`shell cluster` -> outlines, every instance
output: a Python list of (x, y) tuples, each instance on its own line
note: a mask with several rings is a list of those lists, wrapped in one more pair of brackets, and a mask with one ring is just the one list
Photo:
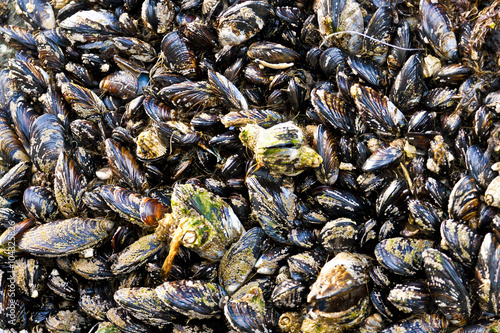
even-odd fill
[[(500, 42), (500, 1), (410, 0), (260, 0), (238, 1), (206, 0), (15, 0), (15, 13), (24, 19), (24, 26), (0, 25), (0, 38), (17, 51), (0, 74), (0, 328), (6, 332), (258, 332), (306, 333), (327, 332), (495, 332), (500, 330), (500, 173)], [(8, 10), (0, 3), (0, 22), (4, 22)]]

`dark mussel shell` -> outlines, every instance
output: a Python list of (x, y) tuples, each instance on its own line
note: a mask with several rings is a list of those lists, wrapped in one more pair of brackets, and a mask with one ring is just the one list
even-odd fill
[(341, 190), (337, 190), (328, 186), (324, 186), (316, 189), (313, 193), (316, 201), (324, 211), (324, 212), (332, 217), (346, 217), (354, 220), (368, 216), (369, 212), (364, 201), (358, 198), (350, 192)]
[(221, 300), (225, 295), (224, 289), (217, 284), (198, 280), (183, 280), (179, 281), (166, 282), (156, 288), (155, 291), (162, 302), (169, 308), (191, 318), (206, 319), (214, 316), (221, 312), (220, 304)]
[(382, 136), (394, 136), (399, 134), (404, 127), (406, 127), (406, 121), (402, 112), (386, 97), (371, 88), (356, 83), (351, 87), (350, 92), (361, 115), (371, 129)]
[(322, 162), (320, 166), (316, 171), (317, 178), (323, 184), (332, 186), (336, 181), (338, 177), (339, 173), (339, 167), (340, 163), (336, 151), (336, 144), (332, 135), (320, 124), (314, 134), (314, 145), (316, 149), (322, 158)]
[(472, 308), (472, 304), (464, 279), (463, 273), (460, 266), (455, 263), (447, 256), (441, 252), (432, 248), (428, 248), (422, 253), (423, 263), (427, 278), (427, 283), (432, 297), (436, 304), (444, 315), (449, 319), (452, 324), (463, 325), (471, 314)]
[(107, 139), (105, 142), (106, 153), (108, 158), (108, 161), (114, 174), (131, 188), (137, 191), (142, 192), (149, 188), (148, 182), (138, 162), (130, 151), (124, 146), (112, 139)]
[(387, 299), (401, 311), (407, 313), (426, 313), (429, 309), (431, 298), (427, 288), (427, 283), (423, 280), (416, 280), (395, 285), (389, 293)]
[(164, 305), (157, 295), (155, 289), (145, 287), (141, 288), (126, 288), (118, 289), (114, 294), (114, 299), (118, 305), (126, 310), (134, 317), (156, 327), (164, 327), (172, 322), (177, 316), (174, 312)]
[(162, 34), (166, 32), (170, 27), (173, 22), (175, 15), (174, 5), (172, 2), (163, 0), (145, 0), (142, 4), (141, 14), (141, 18), (147, 28), (158, 34)]
[(55, 28), (56, 21), (53, 9), (49, 1), (47, 0), (16, 0), (16, 12), (24, 18), (27, 23), (31, 25), (35, 29), (51, 29)]
[(8, 164), (12, 165), (16, 164), (20, 162), (30, 162), (30, 158), (26, 152), (16, 133), (12, 130), (4, 116), (0, 114), (0, 154), (3, 160)]
[(103, 219), (71, 218), (71, 219), (55, 221), (35, 227), (25, 232), (19, 241), (18, 245), (20, 249), (28, 253), (48, 257), (66, 256), (69, 254), (79, 252), (92, 247), (101, 242), (108, 237), (114, 225), (111, 221)]
[(479, 211), (479, 192), (474, 179), (470, 176), (464, 176), (456, 183), (450, 194), (448, 206), (448, 214), (450, 218), (459, 221), (461, 220), (468, 221), (476, 217)]
[(87, 182), (83, 174), (80, 173), (74, 161), (63, 150), (59, 155), (55, 171), (54, 184), (54, 195), (61, 213), (64, 217), (69, 218), (77, 216), (81, 210), (82, 206), (82, 201), (83, 195), (86, 189)]
[(26, 209), (36, 218), (43, 221), (48, 222), (53, 220), (57, 216), (58, 212), (58, 208), (57, 203), (54, 196), (50, 190), (44, 187), (38, 186), (30, 186), (24, 191), (23, 198), (23, 203)]
[(38, 170), (47, 173), (54, 172), (57, 162), (58, 157), (61, 151), (66, 151), (68, 146), (65, 134), (65, 129), (57, 117), (57, 116), (50, 114), (44, 114), (36, 119), (30, 130), (30, 152), (31, 158)]
[(481, 244), (484, 237), (466, 225), (449, 219), (442, 222), (441, 227), (441, 248), (447, 251), (451, 257), (462, 264), (467, 267), (473, 266), (476, 261)]
[(389, 97), (394, 103), (397, 106), (404, 112), (410, 111), (417, 106), (420, 101), (424, 87), (424, 82), (422, 62), (422, 56), (418, 53), (413, 55), (409, 58), (401, 69), (396, 77), (390, 92)]
[(110, 208), (121, 215), (125, 219), (129, 221), (140, 225), (144, 227), (151, 226), (158, 226), (158, 220), (171, 210), (168, 207), (161, 204), (159, 200), (143, 196), (141, 194), (133, 192), (127, 189), (116, 186), (104, 185), (99, 188), (99, 195), (107, 204)]
[(343, 99), (334, 94), (334, 93), (322, 88), (314, 88), (311, 93), (311, 102), (315, 110), (315, 112), (325, 125), (329, 125), (335, 129), (346, 133), (353, 134), (355, 133), (355, 114), (350, 105)]
[(496, 237), (492, 233), (488, 233), (484, 238), (479, 253), (476, 267), (475, 268), (475, 274), (478, 286), (479, 286), (477, 291), (479, 300), (479, 305), (481, 310), (485, 316), (495, 316), (499, 314), (498, 300), (498, 294), (500, 289), (497, 287), (500, 281), (500, 276), (497, 263), (500, 255), (500, 246)]
[(294, 63), (299, 60), (300, 56), (298, 53), (280, 44), (268, 42), (258, 42), (253, 44), (248, 48), (247, 55), (249, 58), (254, 60), (260, 65), (271, 68), (281, 69), (293, 66)]
[(174, 73), (177, 73), (189, 78), (197, 75), (197, 59), (186, 43), (185, 39), (178, 31), (174, 31), (164, 36), (161, 44), (162, 54), (166, 64)]
[(249, 191), (250, 201), (254, 213), (264, 231), (272, 238), (283, 244), (290, 244), (289, 238), (289, 228), (292, 226), (296, 216), (297, 197), (287, 189), (278, 185), (277, 183), (252, 175), (246, 178), (246, 183)]
[(12, 272), (14, 277), (14, 281), (18, 287), (23, 293), (31, 298), (38, 298), (45, 287), (45, 284), (47, 276), (47, 269), (41, 262), (36, 259), (30, 258), (18, 258), (13, 264)]
[(458, 57), (457, 41), (453, 30), (453, 26), (444, 6), (439, 1), (425, 0), (421, 0), (419, 9), (420, 15), (420, 31), (424, 40), (431, 45), (431, 46), (438, 55), (446, 60), (456, 61)]
[(128, 246), (123, 250), (114, 258), (114, 262), (111, 266), (111, 272), (116, 275), (128, 273), (144, 265), (148, 261), (158, 254), (164, 247), (165, 243), (159, 241), (155, 234), (150, 234), (140, 238), (136, 241)]
[(208, 70), (208, 81), (215, 93), (221, 100), (226, 106), (230, 107), (244, 111), (248, 111), (248, 105), (246, 100), (242, 93), (238, 89), (235, 85), (224, 76), (216, 72)]

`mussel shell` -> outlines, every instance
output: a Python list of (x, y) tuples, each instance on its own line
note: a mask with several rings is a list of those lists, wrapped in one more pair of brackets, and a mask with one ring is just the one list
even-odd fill
[(386, 97), (371, 88), (356, 83), (351, 86), (350, 91), (351, 95), (355, 102), (356, 106), (360, 112), (362, 117), (368, 124), (371, 129), (382, 136), (393, 136), (398, 135), (407, 124), (403, 113)]
[(107, 139), (105, 142), (106, 152), (111, 168), (115, 174), (131, 188), (137, 191), (142, 192), (149, 188), (149, 184), (134, 155), (124, 146), (112, 139)]
[(429, 292), (428, 292), (426, 283), (422, 280), (415, 280), (395, 285), (390, 292), (387, 299), (401, 311), (407, 313), (425, 313), (428, 311), (431, 299)]
[(250, 201), (254, 213), (259, 223), (267, 235), (281, 243), (285, 244), (289, 244), (288, 235), (290, 224), (295, 219), (297, 198), (294, 194), (287, 189), (278, 185), (274, 182), (263, 179), (253, 175), (246, 178), (246, 183), (249, 191)]
[(187, 77), (194, 77), (197, 73), (197, 60), (193, 52), (189, 48), (183, 36), (178, 31), (173, 31), (163, 37), (161, 44), (162, 54), (167, 66), (174, 72)]
[(163, 327), (169, 324), (176, 318), (176, 314), (163, 304), (163, 303), (158, 297), (154, 288), (140, 287), (142, 288), (126, 288), (118, 289), (114, 294), (114, 299), (118, 305), (126, 310), (134, 317), (151, 325), (158, 327)]
[(164, 248), (165, 244), (158, 240), (155, 234), (150, 234), (140, 238), (136, 241), (128, 246), (117, 255), (111, 267), (112, 273), (116, 275), (128, 273), (145, 264), (149, 260), (150, 260)]
[(333, 306), (343, 307), (345, 304), (336, 304), (338, 300), (343, 299), (343, 296), (352, 294), (351, 299), (355, 302), (356, 295), (360, 288), (364, 288), (370, 279), (368, 272), (372, 264), (372, 259), (366, 255), (346, 252), (341, 252), (328, 262), (322, 267), (317, 279), (311, 287), (311, 291), (306, 298), (308, 302), (325, 300)]
[(15, 260), (13, 264), (12, 271), (15, 283), (23, 293), (31, 298), (38, 298), (45, 287), (45, 283), (47, 276), (47, 269), (39, 260), (31, 258), (20, 258)]
[(476, 261), (479, 252), (483, 237), (475, 231), (466, 225), (452, 220), (444, 220), (441, 225), (441, 248), (447, 251), (451, 257), (465, 266), (469, 267), (473, 266)]
[(498, 261), (500, 254), (500, 246), (496, 237), (492, 233), (488, 233), (484, 238), (479, 253), (476, 267), (475, 268), (475, 274), (477, 281), (479, 287), (477, 291), (479, 298), (479, 305), (481, 310), (485, 316), (496, 316), (500, 310), (497, 299), (499, 288), (497, 287), (500, 281), (500, 275), (498, 269), (498, 265), (494, 264)]
[(291, 279), (285, 279), (276, 285), (271, 296), (272, 301), (274, 305), (278, 308), (284, 308), (293, 309), (301, 305), (305, 299), (305, 295), (306, 289), (305, 285), (301, 282)]
[(280, 44), (269, 42), (256, 42), (249, 46), (247, 53), (247, 56), (263, 66), (273, 68), (284, 68), (293, 66), (294, 63), (299, 60), (300, 56), (297, 52), (284, 46)]
[(248, 1), (244, 4), (236, 3), (220, 14), (218, 18), (217, 30), (220, 44), (223, 46), (230, 45), (238, 45), (248, 40), (262, 30), (266, 24), (274, 15), (274, 11), (272, 6), (262, 1)]
[(31, 186), (26, 188), (23, 195), (23, 203), (26, 209), (38, 219), (42, 220), (47, 222), (52, 220), (58, 215), (58, 210), (57, 203), (54, 196), (50, 190), (44, 187), (38, 186)]
[(71, 266), (72, 270), (77, 274), (83, 277), (88, 280), (98, 280), (109, 279), (113, 277), (113, 273), (111, 272), (110, 265), (109, 261), (107, 256), (97, 255), (92, 256), (94, 257), (86, 258), (81, 258), (77, 260), (72, 261)]
[(224, 306), (224, 313), (227, 320), (233, 328), (241, 332), (256, 332), (271, 333), (276, 325), (277, 317), (272, 307), (268, 307), (261, 288), (257, 287), (247, 288), (246, 293), (237, 297), (233, 296)]
[(19, 241), (18, 245), (20, 249), (28, 253), (40, 256), (51, 257), (66, 256), (73, 253), (79, 252), (92, 247), (101, 242), (108, 237), (114, 226), (113, 222), (104, 219), (70, 218), (72, 219), (60, 220), (37, 226), (25, 232)]
[(425, 249), (433, 246), (434, 242), (429, 240), (421, 239), (413, 239), (397, 237), (395, 238), (385, 239), (378, 243), (375, 249), (375, 257), (380, 264), (395, 274), (407, 276), (413, 276), (418, 273), (422, 267), (422, 253)]
[(31, 158), (38, 170), (47, 173), (54, 173), (56, 166), (58, 157), (61, 151), (65, 151), (68, 149), (68, 145), (65, 134), (65, 130), (57, 116), (50, 114), (44, 114), (36, 119), (32, 125), (30, 131), (30, 152)]
[(230, 296), (246, 281), (260, 255), (265, 237), (264, 229), (258, 228), (253, 228), (247, 232), (235, 243), (228, 250), (221, 259), (219, 267), (219, 282), (228, 294)]
[(166, 282), (155, 288), (157, 295), (164, 304), (169, 308), (191, 318), (203, 319), (210, 318), (218, 314), (221, 310), (220, 304), (222, 299), (226, 294), (223, 288), (217, 284), (198, 280), (183, 280), (179, 281)]
[(332, 217), (343, 217), (350, 218), (355, 220), (367, 216), (368, 210), (365, 202), (350, 192), (341, 190), (337, 190), (328, 186), (324, 186), (316, 189), (313, 193), (314, 198), (326, 214)]
[(311, 101), (316, 113), (325, 125), (329, 125), (335, 129), (346, 133), (353, 134), (355, 133), (355, 115), (350, 105), (343, 99), (339, 97), (332, 92), (318, 87), (311, 91)]
[(477, 217), (479, 206), (479, 192), (474, 179), (470, 176), (464, 176), (456, 183), (449, 196), (448, 209), (448, 214), (450, 218), (458, 221), (463, 220), (467, 221)]
[(322, 266), (325, 261), (324, 255), (317, 251), (306, 251), (289, 257), (288, 256), (287, 261), (291, 278), (297, 281), (302, 281), (307, 282), (312, 280), (316, 277)]
[(69, 158), (68, 154), (63, 151), (60, 154), (56, 165), (54, 183), (54, 195), (61, 213), (65, 218), (70, 218), (78, 215), (82, 205), (82, 198), (85, 191), (87, 183), (84, 175), (80, 173), (74, 161)]
[(329, 253), (334, 254), (340, 252), (346, 252), (351, 250), (355, 247), (358, 236), (358, 226), (353, 220), (346, 218), (340, 218), (329, 222), (323, 227), (319, 235), (319, 242), (324, 249)]
[(424, 82), (422, 62), (422, 56), (418, 53), (413, 55), (409, 58), (401, 69), (396, 77), (390, 92), (389, 97), (394, 103), (397, 106), (404, 112), (410, 111), (412, 109), (417, 106), (420, 101), (424, 87)]
[(26, 152), (16, 133), (12, 129), (9, 125), (3, 113), (0, 117), (0, 155), (5, 162), (10, 165), (16, 164), (20, 162), (30, 162), (30, 158)]
[(432, 297), (436, 304), (444, 315), (449, 319), (451, 323), (460, 325), (466, 322), (471, 314), (472, 309), (472, 305), (466, 285), (464, 282), (464, 276), (460, 266), (453, 262), (449, 257), (437, 250), (429, 248), (422, 253), (423, 263), (427, 278), (427, 283)]
[(457, 41), (453, 29), (452, 23), (446, 12), (446, 8), (439, 2), (435, 2), (430, 0), (421, 0), (419, 9), (421, 26), (420, 28), (424, 41), (430, 44), (436, 53), (441, 57), (447, 60), (455, 61), (458, 57)]

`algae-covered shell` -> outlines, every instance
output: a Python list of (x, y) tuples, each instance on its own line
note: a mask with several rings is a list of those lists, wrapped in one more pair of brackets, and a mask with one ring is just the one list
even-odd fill
[(121, 252), (119, 253), (111, 267), (112, 274), (122, 274), (130, 272), (144, 264), (161, 250), (164, 243), (158, 241), (155, 234), (150, 234), (140, 238), (135, 242), (130, 245)]
[(102, 219), (76, 218), (61, 220), (52, 222), (35, 227), (25, 232), (19, 241), (18, 245), (20, 249), (28, 253), (35, 255), (50, 257), (66, 256), (73, 253), (79, 252), (92, 247), (98, 244), (108, 237), (113, 228), (114, 223), (108, 220)]
[(243, 235), (238, 242), (234, 243), (224, 255), (219, 266), (219, 283), (226, 291), (231, 296), (245, 281), (247, 279), (260, 255), (265, 238), (265, 234), (262, 228), (253, 228)]
[(321, 164), (322, 160), (320, 155), (306, 144), (302, 130), (292, 122), (286, 122), (274, 126), (268, 129), (264, 129), (257, 125), (249, 124), (242, 129), (240, 135), (240, 139), (244, 145), (253, 150), (256, 158), (257, 162), (268, 168), (273, 173), (291, 176), (295, 176), (301, 173), (307, 168), (313, 168), (317, 167)]
[(178, 227), (182, 230), (182, 244), (186, 247), (190, 248), (204, 258), (214, 261), (220, 260), (225, 252), (227, 247), (239, 239), (244, 230), (242, 225), (230, 206), (219, 197), (204, 189), (190, 184), (175, 184), (172, 196), (172, 216), (180, 223)]
[(412, 239), (397, 237), (395, 238), (386, 239), (378, 243), (375, 249), (375, 255), (377, 260), (380, 264), (396, 274), (407, 276), (414, 276), (422, 267), (422, 253), (425, 249), (433, 246), (434, 242), (423, 239)]
[(126, 310), (136, 318), (157, 327), (163, 327), (171, 323), (176, 317), (176, 313), (169, 309), (158, 297), (155, 289), (144, 287), (126, 288), (118, 289), (114, 294), (114, 299), (117, 303), (120, 306)]
[(220, 305), (225, 295), (224, 289), (219, 285), (214, 283), (197, 280), (183, 280), (179, 281), (166, 282), (159, 286), (155, 290), (157, 295), (164, 304), (169, 308), (191, 318), (203, 319), (210, 318), (220, 313), (221, 309)]

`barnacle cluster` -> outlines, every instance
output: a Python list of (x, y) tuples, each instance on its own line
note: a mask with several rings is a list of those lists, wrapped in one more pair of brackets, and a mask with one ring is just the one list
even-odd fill
[(5, 6), (0, 4), (0, 36), (15, 52), (0, 72), (0, 327), (9, 332), (300, 332), (495, 332), (500, 330), (500, 175), (500, 121), (500, 38), (500, 1), (424, 0), (248, 0), (12, 0), (24, 25), (5, 25)]

